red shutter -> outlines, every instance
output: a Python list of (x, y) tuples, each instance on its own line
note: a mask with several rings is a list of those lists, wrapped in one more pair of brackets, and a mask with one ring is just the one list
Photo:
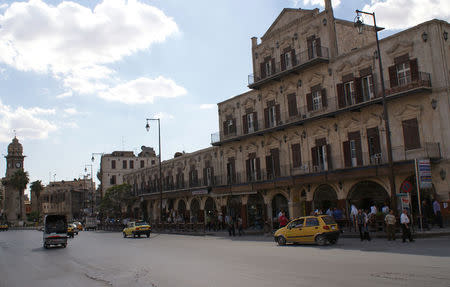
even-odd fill
[(316, 166), (318, 166), (318, 147), (313, 147), (311, 150), (312, 161), (313, 167)]
[(271, 64), (272, 68), (271, 66), (272, 70), (272, 74), (271, 72), (272, 75), (275, 74), (275, 60), (273, 57), (271, 60)]
[(394, 66), (390, 66), (388, 69), (389, 71), (390, 87), (396, 87), (398, 86), (398, 82), (397, 71), (395, 64)]
[(286, 68), (285, 55), (285, 54), (281, 54), (281, 69), (283, 72)]
[(310, 93), (306, 95), (307, 105), (307, 107), (308, 111), (312, 111), (313, 109), (312, 94)]
[(276, 114), (275, 119), (276, 117), (276, 125), (279, 125), (281, 121), (280, 105), (279, 104), (275, 106), (275, 110)]
[(266, 77), (265, 62), (264, 62), (260, 64), (261, 75), (261, 79), (264, 79)]
[(345, 97), (344, 92), (344, 87), (343, 83), (339, 83), (338, 85), (337, 83), (337, 88), (338, 102), (339, 108), (344, 108), (346, 105)]
[(254, 130), (257, 131), (258, 129), (257, 114), (257, 112), (253, 112), (253, 118)]
[(326, 89), (322, 89), (321, 92), (322, 101), (322, 105), (323, 107), (327, 107), (327, 102)]
[(345, 167), (351, 167), (352, 165), (351, 154), (350, 147), (350, 143), (349, 141), (345, 141), (344, 143), (343, 141), (343, 145), (344, 161)]
[(264, 111), (265, 127), (265, 128), (269, 128), (270, 125), (269, 120), (269, 108), (265, 108)]
[(332, 169), (332, 163), (331, 148), (330, 144), (327, 144), (326, 146), (327, 158), (328, 168), (329, 170)]
[(248, 128), (247, 115), (245, 115), (242, 117), (243, 127), (243, 132), (244, 134), (248, 134)]
[(223, 133), (224, 135), (228, 135), (228, 128), (227, 121), (224, 121), (223, 124)]
[(413, 59), (409, 61), (411, 74), (411, 80), (414, 82), (419, 80), (419, 76), (418, 67), (417, 59)]
[(256, 166), (257, 176), (257, 180), (261, 180), (261, 174), (260, 159), (258, 158), (256, 158)]
[(362, 85), (362, 78), (355, 78), (354, 81), (356, 97), (356, 103), (361, 103), (363, 102)]

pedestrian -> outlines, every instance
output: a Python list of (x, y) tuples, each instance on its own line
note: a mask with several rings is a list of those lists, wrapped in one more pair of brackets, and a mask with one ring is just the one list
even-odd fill
[(387, 203), (385, 202), (383, 207), (382, 208), (382, 213), (386, 215), (389, 214), (389, 208)]
[(206, 227), (209, 232), (211, 229), (211, 218), (209, 214), (207, 214), (206, 219)]
[(394, 240), (395, 242), (395, 230), (396, 218), (395, 218), (393, 210), (390, 210), (389, 215), (388, 213), (385, 217), (386, 229), (388, 241)]
[(327, 209), (326, 214), (326, 215), (331, 216), (333, 216), (333, 211), (331, 207)]
[(361, 241), (362, 241), (366, 239), (369, 241), (371, 240), (370, 237), (368, 230), (367, 224), (368, 222), (368, 217), (366, 212), (362, 212), (364, 211), (361, 209), (359, 209), (358, 212), (357, 217), (356, 219), (360, 235), (360, 237)]
[(287, 217), (286, 216), (284, 211), (283, 210), (282, 214), (279, 219), (279, 227), (281, 228), (287, 225), (288, 221)]
[(439, 225), (440, 228), (444, 228), (443, 227), (442, 217), (440, 205), (436, 198), (435, 197), (433, 204), (433, 209), (435, 217), (435, 221), (437, 225)]
[(351, 211), (350, 213), (352, 221), (352, 224), (354, 228), (355, 233), (356, 232), (357, 224), (357, 216), (359, 212), (358, 211), (358, 210), (354, 204), (352, 204), (351, 207)]
[(407, 214), (407, 210), (405, 209), (404, 209), (402, 214), (401, 215), (400, 220), (402, 231), (402, 238), (403, 242), (406, 242), (406, 238), (408, 238), (410, 242), (414, 242), (410, 229), (410, 222), (409, 218)]
[(222, 213), (219, 213), (218, 218), (218, 226), (219, 230), (222, 230), (223, 228), (223, 217)]
[(243, 226), (242, 218), (239, 216), (237, 220), (238, 232), (238, 234), (239, 236), (244, 235)]

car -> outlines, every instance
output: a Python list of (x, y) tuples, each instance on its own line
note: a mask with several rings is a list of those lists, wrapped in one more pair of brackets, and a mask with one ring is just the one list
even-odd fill
[(277, 230), (274, 234), (274, 239), (281, 247), (287, 243), (315, 243), (319, 245), (334, 244), (338, 241), (340, 233), (338, 226), (334, 219), (330, 216), (326, 215), (321, 215), (317, 216), (307, 216), (298, 218), (291, 221), (284, 227)]
[(0, 226), (0, 231), (7, 231), (9, 228), (8, 224), (6, 223), (1, 223)]
[(83, 230), (83, 226), (81, 222), (73, 222), (74, 225), (75, 223), (75, 225), (78, 230), (78, 231), (82, 231)]
[(67, 232), (68, 236), (74, 238), (74, 235), (77, 234), (78, 234), (78, 232), (75, 225), (73, 224), (68, 224)]
[(150, 236), (151, 231), (151, 227), (147, 222), (143, 221), (138, 221), (136, 222), (128, 222), (126, 227), (123, 230), (123, 237), (125, 238), (128, 236), (139, 237), (144, 234), (149, 238)]

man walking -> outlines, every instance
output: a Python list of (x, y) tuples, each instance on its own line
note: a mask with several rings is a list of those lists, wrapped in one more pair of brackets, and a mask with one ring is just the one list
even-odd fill
[(368, 219), (367, 214), (360, 209), (359, 208), (356, 218), (357, 224), (359, 229), (360, 237), (360, 238), (362, 242), (365, 238), (366, 239), (369, 241), (371, 240), (370, 237), (368, 230), (368, 225), (367, 227)]
[(400, 220), (402, 231), (402, 238), (403, 242), (406, 242), (406, 238), (408, 238), (410, 242), (414, 242), (414, 241), (411, 234), (410, 227), (410, 222), (409, 218), (407, 214), (407, 210), (405, 209), (404, 209), (402, 214), (401, 215)]
[(433, 209), (435, 217), (435, 218), (437, 225), (439, 225), (440, 228), (443, 228), (442, 216), (441, 212), (440, 205), (436, 198), (435, 197), (433, 204)]
[(395, 218), (393, 210), (389, 210), (391, 211), (385, 216), (386, 229), (388, 241), (394, 240), (395, 242), (395, 228), (396, 218)]

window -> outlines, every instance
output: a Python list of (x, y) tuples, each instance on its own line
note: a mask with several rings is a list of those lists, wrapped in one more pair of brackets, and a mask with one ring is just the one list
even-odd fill
[(352, 105), (356, 104), (356, 96), (354, 84), (354, 81), (351, 81), (344, 83), (344, 92), (346, 103), (346, 105)]
[(116, 169), (116, 162), (117, 161), (113, 160), (111, 162), (111, 169)]
[(357, 166), (357, 158), (356, 141), (354, 140), (350, 140), (350, 152), (352, 164), (353, 168), (355, 166)]
[(242, 117), (242, 121), (243, 133), (245, 134), (252, 133), (258, 130), (257, 115), (257, 113), (255, 112), (247, 111), (247, 113)]
[(265, 64), (265, 73), (268, 77), (269, 76), (272, 74), (272, 63), (271, 61), (267, 61)]
[(134, 169), (134, 161), (132, 160), (130, 160), (129, 165), (130, 169)]
[(408, 62), (404, 62), (396, 65), (397, 73), (398, 84), (399, 86), (403, 86), (409, 84), (411, 81), (411, 76), (410, 65), (409, 60)]
[(140, 168), (144, 168), (144, 160), (141, 160), (140, 163)]
[(421, 147), (420, 142), (419, 132), (417, 119), (416, 118), (408, 120), (402, 121), (403, 133), (405, 148), (405, 150), (409, 150), (416, 149)]
[(249, 181), (255, 181), (260, 179), (260, 162), (259, 158), (256, 158), (256, 153), (251, 153), (246, 161), (246, 165), (247, 179)]
[(329, 144), (326, 144), (326, 138), (316, 139), (316, 146), (311, 149), (312, 158), (313, 164), (313, 168), (315, 172), (327, 170), (331, 169), (331, 149)]
[(177, 173), (176, 180), (176, 184), (178, 189), (184, 188), (184, 175), (182, 171), (180, 171)]
[(312, 227), (319, 226), (319, 222), (317, 218), (306, 218), (306, 222), (305, 226), (308, 227)]
[(303, 227), (304, 223), (304, 218), (300, 219), (298, 219), (293, 221), (289, 224), (288, 228), (299, 228)]
[(212, 184), (213, 175), (212, 167), (206, 167), (204, 170), (204, 185), (209, 186), (213, 185)]
[(125, 160), (123, 160), (123, 169), (127, 169), (127, 161)]
[(313, 36), (307, 38), (308, 55), (309, 59), (313, 59), (317, 57), (321, 57), (322, 56), (321, 49), (321, 43), (320, 38), (316, 38), (314, 34)]
[(193, 187), (197, 186), (198, 184), (198, 174), (196, 169), (194, 168), (196, 167), (192, 167), (190, 173), (189, 172), (190, 177), (189, 175), (190, 186)]
[[(151, 160), (151, 165), (155, 165), (155, 160)], [(143, 167), (142, 160), (141, 162), (141, 166)]]
[(298, 144), (294, 144), (291, 146), (292, 152), (293, 168), (300, 168), (302, 163), (301, 162), (301, 147), (299, 143)]
[(255, 131), (254, 126), (254, 121), (253, 121), (254, 119), (253, 114), (248, 114), (246, 115), (247, 119), (247, 122), (248, 126), (247, 126), (249, 134), (250, 133), (251, 133)]
[(277, 149), (271, 149), (270, 151), (270, 155), (266, 156), (266, 165), (267, 179), (272, 179), (276, 178), (280, 176), (280, 169), (279, 150)]
[(288, 108), (288, 113), (290, 117), (295, 116), (299, 115), (298, 114), (296, 99), (296, 94), (290, 94), (287, 96)]
[(256, 158), (251, 158), (253, 159), (249, 159), (249, 181), (255, 181), (257, 178)]
[(269, 123), (269, 127), (275, 127), (276, 125), (276, 113), (275, 106), (272, 106), (268, 108), (268, 115)]
[(320, 110), (322, 107), (322, 97), (320, 93), (320, 91), (315, 91), (311, 93), (313, 94), (312, 95), (313, 111), (315, 111)]
[(115, 185), (116, 183), (116, 175), (112, 175), (110, 178), (110, 183), (111, 185)]
[(234, 119), (227, 119), (227, 120), (223, 122), (223, 131), (224, 135), (233, 134), (235, 134), (236, 130), (236, 120)]
[(361, 78), (361, 89), (363, 101), (367, 101), (374, 98), (373, 81), (373, 77), (372, 75), (368, 75)]
[(234, 158), (230, 158), (228, 159), (227, 168), (227, 183), (230, 184), (236, 183), (235, 165), (235, 161)]
[(290, 69), (292, 66), (291, 52), (288, 52), (284, 54), (284, 58), (286, 69)]

